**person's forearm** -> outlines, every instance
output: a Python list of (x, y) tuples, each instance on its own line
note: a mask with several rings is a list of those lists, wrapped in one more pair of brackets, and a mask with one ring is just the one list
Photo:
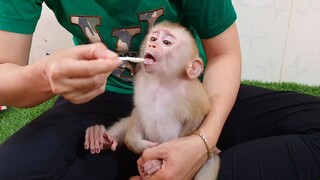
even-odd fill
[(220, 135), (221, 131), (230, 112), (233, 106), (238, 92), (241, 79), (241, 58), (239, 54), (229, 54), (227, 55), (221, 55), (213, 58), (209, 60), (206, 69), (204, 79), (204, 84), (207, 90), (210, 99), (211, 105), (211, 109), (209, 113), (199, 129), (200, 132), (206, 136), (209, 142), (210, 146), (215, 146), (217, 142)]
[(0, 104), (9, 106), (18, 107), (31, 107), (39, 104), (45, 101), (54, 96), (52, 92), (49, 84), (45, 78), (42, 70), (41, 63), (37, 63), (29, 65), (23, 66), (18, 65), (10, 63), (4, 63), (0, 65)]

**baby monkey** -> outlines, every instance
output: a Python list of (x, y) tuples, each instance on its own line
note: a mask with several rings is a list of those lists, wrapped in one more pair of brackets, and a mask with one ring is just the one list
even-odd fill
[[(176, 138), (190, 135), (196, 131), (211, 108), (208, 96), (202, 84), (198, 78), (201, 74), (203, 70), (203, 62), (199, 55), (197, 46), (195, 40), (189, 31), (181, 25), (165, 21), (152, 27), (141, 45), (140, 54), (146, 61), (140, 64), (140, 69), (135, 76), (134, 83), (134, 109), (129, 117), (123, 118), (106, 130), (103, 125), (89, 127), (86, 132), (85, 143), (85, 149), (91, 149), (91, 153), (99, 153), (101, 149), (109, 148), (116, 150), (117, 145), (124, 143), (129, 149), (140, 155), (145, 149), (154, 147), (160, 144)], [(218, 156), (214, 155), (211, 159), (206, 162), (194, 178), (198, 180), (216, 179), (220, 161)], [(161, 169), (162, 164), (161, 160), (153, 160), (153, 163), (143, 167), (143, 171), (148, 175), (150, 175)]]

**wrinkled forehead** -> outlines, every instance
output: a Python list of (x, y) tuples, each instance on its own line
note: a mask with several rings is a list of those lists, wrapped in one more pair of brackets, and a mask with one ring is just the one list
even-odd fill
[(153, 30), (152, 33), (163, 33), (167, 35), (169, 35), (175, 37), (176, 35), (174, 34), (176, 34), (174, 29), (164, 28), (157, 28)]
[(152, 29), (151, 28), (150, 34), (155, 34), (160, 33), (158, 34), (162, 33), (166, 35), (172, 36), (172, 37), (181, 41), (185, 40), (183, 39), (188, 39), (190, 35), (189, 34), (185, 29), (177, 27), (161, 27), (163, 26), (157, 27), (157, 26)]

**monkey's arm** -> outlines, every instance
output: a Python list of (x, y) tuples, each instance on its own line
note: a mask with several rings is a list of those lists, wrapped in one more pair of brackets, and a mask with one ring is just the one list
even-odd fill
[(119, 145), (123, 144), (125, 135), (126, 135), (127, 130), (129, 126), (129, 125), (133, 118), (132, 115), (131, 116), (124, 118), (121, 119), (113, 125), (108, 128), (107, 131), (108, 135), (109, 135), (116, 140)]

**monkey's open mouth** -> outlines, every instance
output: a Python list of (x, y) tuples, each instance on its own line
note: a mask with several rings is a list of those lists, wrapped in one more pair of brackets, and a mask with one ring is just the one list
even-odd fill
[(151, 53), (147, 52), (144, 56), (145, 61), (143, 62), (146, 64), (151, 64), (155, 63), (156, 59)]

